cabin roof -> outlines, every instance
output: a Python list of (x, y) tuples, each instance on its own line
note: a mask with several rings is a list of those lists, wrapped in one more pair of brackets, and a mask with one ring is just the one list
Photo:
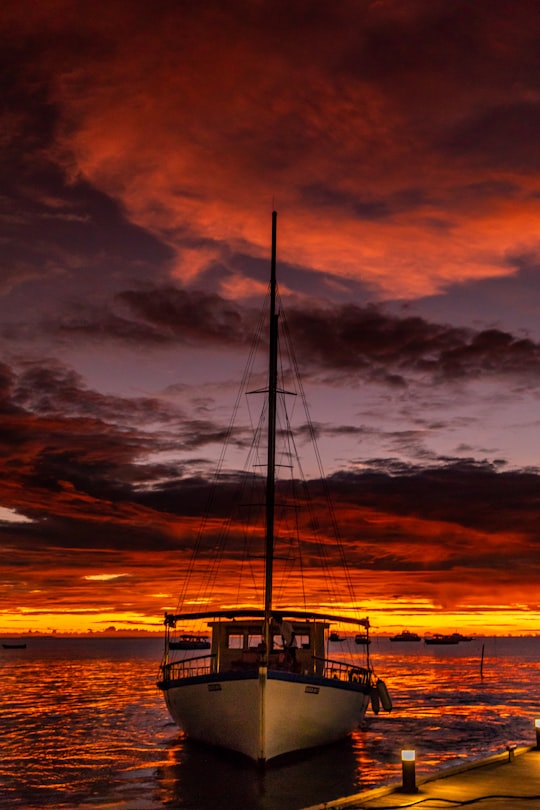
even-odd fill
[[(201, 619), (217, 619), (224, 618), (234, 621), (238, 619), (263, 619), (265, 615), (264, 611), (259, 609), (238, 609), (233, 608), (213, 611), (173, 614), (165, 613), (165, 623)], [(369, 627), (369, 622), (367, 618), (362, 619), (339, 615), (309, 611), (303, 611), (276, 607), (272, 615), (281, 615), (297, 619), (330, 621), (351, 624), (358, 626)]]

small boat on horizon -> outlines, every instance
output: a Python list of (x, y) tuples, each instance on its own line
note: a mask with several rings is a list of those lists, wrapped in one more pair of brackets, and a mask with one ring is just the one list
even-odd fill
[(2, 646), (5, 649), (26, 649), (27, 646), (26, 643), (3, 643)]
[(390, 638), (390, 642), (420, 642), (421, 638), (419, 634), (407, 630), (403, 630), (402, 632)]
[(169, 648), (173, 650), (185, 650), (210, 649), (211, 645), (208, 637), (203, 635), (189, 634), (182, 634), (174, 638), (169, 641)]
[(445, 634), (435, 633), (431, 636), (425, 636), (424, 639), (425, 644), (432, 645), (456, 645), (462, 642), (471, 641), (472, 637), (465, 636), (459, 633), (455, 632), (451, 634)]
[(431, 636), (424, 636), (424, 643), (427, 645), (456, 645), (459, 643), (459, 639), (453, 638), (452, 636), (443, 634), (436, 633)]
[(359, 633), (355, 635), (355, 643), (359, 645), (363, 645), (366, 646), (371, 644), (371, 640), (367, 632), (363, 633)]

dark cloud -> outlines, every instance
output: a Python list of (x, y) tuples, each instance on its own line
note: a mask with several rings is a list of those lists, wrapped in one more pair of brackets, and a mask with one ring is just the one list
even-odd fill
[(477, 379), (485, 375), (537, 375), (540, 370), (540, 346), (531, 340), (514, 336), (501, 330), (487, 329), (479, 332), (447, 325), (431, 323), (419, 317), (395, 317), (376, 307), (362, 308), (352, 305), (332, 309), (288, 312), (287, 318), (300, 356), (310, 358), (310, 364), (317, 362), (324, 368), (345, 369), (394, 385), (405, 384), (409, 374), (419, 373), (428, 375), (435, 382), (471, 378)]
[[(466, 285), (459, 283), (450, 283), (444, 293), (436, 296), (428, 296), (415, 301), (413, 305), (397, 302), (401, 316), (412, 310), (430, 321), (448, 318), (455, 326), (472, 327), (478, 333), (484, 329), (493, 327), (514, 334), (517, 340), (521, 337), (531, 337), (537, 341), (540, 337), (540, 332), (536, 325), (540, 322), (540, 267), (538, 257), (535, 253), (523, 253), (508, 258), (508, 262), (514, 269), (512, 276), (499, 276), (486, 280), (470, 281)], [(387, 303), (388, 308), (395, 309), (395, 304)]]
[(156, 290), (150, 293), (124, 292), (118, 297), (128, 305), (132, 312), (151, 324), (156, 325), (162, 330), (166, 330), (170, 335), (187, 342), (205, 342), (233, 345), (237, 343), (245, 344), (246, 336), (246, 325), (249, 333), (253, 334), (253, 319), (242, 317), (242, 313), (235, 304), (224, 299), (217, 295), (198, 291), (188, 291), (172, 287), (164, 290)]
[[(474, 601), (491, 582), (503, 582), (511, 559), (513, 570), (511, 579), (516, 592), (528, 601), (538, 572), (538, 543), (535, 527), (538, 516), (538, 473), (500, 472), (496, 466), (484, 463), (441, 460), (440, 466), (429, 468), (395, 468), (391, 474), (368, 463), (365, 471), (335, 474), (325, 485), (315, 479), (308, 484), (313, 505), (310, 511), (298, 513), (301, 535), (306, 537), (301, 559), (313, 571), (337, 558), (326, 533), (331, 531), (331, 519), (321, 508), (327, 486), (330, 491), (353, 578), (380, 577), (379, 583), (392, 579), (399, 594), (433, 596), (437, 602), (445, 591), (443, 574), (458, 576), (463, 588), (455, 602), (464, 601), (468, 597)], [(218, 484), (207, 530), (204, 536), (204, 548), (215, 549), (221, 536), (216, 519), (229, 515), (231, 504), (245, 504), (240, 483), (232, 479)], [(185, 508), (193, 515), (193, 504), (205, 504), (206, 484), (203, 480), (189, 480), (178, 484), (176, 508)], [(231, 560), (241, 555), (245, 540), (234, 520), (229, 526), (230, 533), (225, 558)], [(398, 575), (414, 571), (414, 580), (399, 580)], [(279, 553), (284, 560), (288, 553), (286, 539)], [(281, 484), (278, 488), (278, 503), (286, 496)], [(484, 579), (476, 582), (479, 570)], [(446, 600), (453, 601), (447, 588)], [(320, 544), (324, 547), (321, 564)]]
[[(332, 486), (340, 493), (340, 499), (346, 498), (365, 506), (376, 507), (390, 513), (458, 524), (466, 528), (498, 532), (514, 531), (529, 534), (534, 543), (534, 523), (538, 502), (538, 473), (534, 471), (502, 471), (492, 463), (458, 459), (442, 459), (439, 465), (424, 469), (403, 464), (393, 465), (391, 459), (371, 460), (364, 461), (367, 472), (337, 473), (330, 478)], [(517, 514), (524, 516), (518, 527), (515, 523)]]
[[(298, 357), (308, 358), (304, 365), (311, 371), (331, 369), (337, 377), (341, 373), (352, 373), (392, 386), (406, 386), (408, 374), (427, 374), (435, 384), (451, 380), (495, 376), (537, 376), (540, 370), (540, 345), (533, 340), (494, 328), (479, 331), (430, 322), (419, 316), (400, 316), (373, 305), (362, 307), (353, 304), (321, 308), (308, 305), (299, 310), (294, 304), (287, 309), (287, 327)], [(149, 345), (180, 344), (226, 348), (245, 347), (252, 342), (257, 319), (256, 313), (218, 295), (170, 287), (146, 291), (127, 291), (117, 297), (125, 307), (123, 315), (88, 310), (63, 320), (56, 329), (60, 334), (85, 336), (104, 341), (118, 340)]]
[(45, 363), (28, 362), (23, 363), (12, 387), (12, 400), (18, 406), (24, 407), (28, 412), (41, 417), (53, 416), (70, 419), (91, 417), (104, 423), (117, 424), (141, 423), (157, 421), (164, 424), (178, 421), (179, 412), (169, 407), (162, 401), (156, 398), (106, 396), (88, 388), (81, 375), (58, 361), (50, 360)]
[(172, 413), (166, 414), (163, 406), (154, 401), (110, 399), (88, 390), (75, 373), (57, 364), (28, 368), (19, 376), (13, 372), (3, 393), (2, 410), (1, 452), (3, 463), (3, 503), (37, 518), (55, 514), (55, 498), (59, 515), (86, 515), (91, 520), (100, 519), (98, 513), (92, 514), (97, 499), (102, 499), (105, 512), (110, 514), (111, 504), (132, 497), (136, 486), (150, 482), (153, 477), (152, 465), (141, 463), (155, 445), (155, 439), (136, 426), (142, 421), (172, 419)]
[[(537, 172), (540, 168), (540, 159), (538, 153), (536, 134), (540, 124), (540, 104), (532, 101), (521, 101), (509, 103), (487, 110), (475, 117), (471, 116), (468, 120), (454, 130), (446, 145), (447, 150), (463, 156), (468, 160), (477, 160), (480, 165), (488, 167), (514, 171), (518, 173)], [(507, 148), (510, 143), (519, 143), (521, 147), (517, 150)]]
[(348, 211), (359, 219), (372, 220), (391, 218), (403, 212), (408, 212), (424, 208), (430, 201), (425, 198), (426, 191), (418, 187), (404, 188), (391, 194), (379, 197), (367, 195), (363, 197), (360, 193), (332, 187), (313, 184), (301, 189), (301, 193), (313, 206), (319, 206), (324, 212), (324, 208), (334, 208)]

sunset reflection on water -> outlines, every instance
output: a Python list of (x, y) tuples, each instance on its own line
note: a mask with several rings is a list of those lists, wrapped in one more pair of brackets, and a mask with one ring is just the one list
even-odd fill
[[(86, 807), (129, 808), (136, 806), (145, 810), (170, 806), (203, 810), (217, 807), (225, 795), (234, 807), (268, 810), (309, 806), (400, 778), (400, 748), (411, 747), (417, 751), (417, 771), (421, 773), (469, 758), (479, 758), (504, 749), (507, 743), (533, 744), (537, 686), (540, 681), (540, 639), (477, 639), (454, 648), (427, 648), (423, 644), (393, 645), (386, 639), (374, 639), (371, 650), (374, 663), (387, 682), (394, 702), (393, 713), (375, 716), (369, 710), (361, 729), (345, 742), (259, 774), (251, 765), (187, 741), (170, 720), (155, 684), (162, 642), (154, 639), (69, 639), (40, 637), (29, 640), (27, 649), (0, 651), (2, 698), (0, 713), (2, 732), (0, 808), (72, 808), (79, 803)], [(358, 651), (346, 643), (331, 655), (352, 658)], [(481, 643), (485, 644), (484, 678), (480, 677)]]

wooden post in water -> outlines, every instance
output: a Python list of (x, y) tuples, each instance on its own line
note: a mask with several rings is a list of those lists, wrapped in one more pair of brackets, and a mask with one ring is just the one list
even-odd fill
[(480, 674), (482, 680), (483, 678), (483, 672), (484, 656), (484, 652), (485, 646), (486, 645), (482, 644), (481, 658), (480, 669)]

